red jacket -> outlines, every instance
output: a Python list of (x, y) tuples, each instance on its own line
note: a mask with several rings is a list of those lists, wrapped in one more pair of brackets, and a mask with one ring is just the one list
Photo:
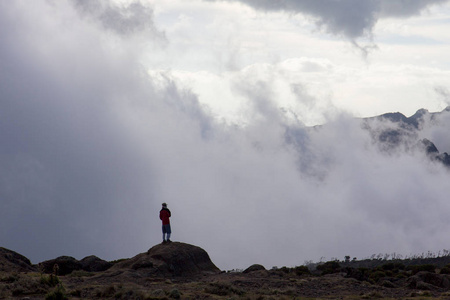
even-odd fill
[(169, 209), (165, 208), (162, 208), (160, 212), (160, 219), (162, 220), (162, 224), (165, 225), (170, 224), (170, 222), (169, 218), (171, 217), (171, 213)]

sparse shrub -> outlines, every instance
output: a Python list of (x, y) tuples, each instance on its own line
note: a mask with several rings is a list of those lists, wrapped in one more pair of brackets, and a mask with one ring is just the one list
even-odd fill
[(357, 268), (359, 269), (351, 268), (348, 267), (343, 270), (347, 273), (347, 277), (356, 279), (360, 281), (368, 281), (370, 270), (367, 268)]
[(110, 261), (111, 265), (112, 263), (113, 265), (127, 260), (127, 258), (120, 258), (122, 259), (118, 259), (116, 260)]
[(13, 288), (12, 293), (13, 296), (18, 296), (24, 294), (24, 290), (22, 286), (19, 285), (18, 287), (17, 285)]
[(94, 273), (82, 270), (76, 270), (66, 276), (73, 277), (91, 277), (95, 275)]
[(386, 280), (384, 280), (381, 284), (381, 286), (389, 288), (395, 288), (396, 286), (393, 282)]
[(169, 296), (174, 299), (180, 299), (181, 297), (181, 295), (178, 289), (172, 289), (170, 292)]
[(367, 294), (366, 294), (361, 297), (363, 299), (370, 299), (379, 298), (383, 298), (383, 297), (380, 293), (376, 292), (371, 292)]
[(65, 290), (63, 286), (62, 285), (58, 285), (58, 287), (53, 291), (47, 294), (45, 298), (47, 300), (64, 300), (68, 299), (66, 295), (65, 294)]
[(395, 267), (394, 263), (385, 263), (387, 264), (383, 264), (381, 267), (382, 270), (393, 270)]
[[(27, 295), (44, 293), (48, 290), (48, 286), (44, 286), (40, 283), (39, 278), (31, 274), (25, 274), (21, 273), (15, 275), (13, 274), (11, 278), (7, 277), (5, 278), (5, 282), (0, 283), (0, 289), (4, 287), (8, 294), (17, 297), (21, 295)], [(1, 300), (5, 297), (0, 297)], [(10, 281), (15, 280), (12, 282)]]
[(434, 295), (431, 292), (427, 291), (420, 291), (416, 292), (412, 292), (410, 296), (411, 297), (431, 297)]
[(69, 296), (77, 297), (79, 297), (77, 298), (81, 297), (82, 293), (80, 290), (76, 289), (77, 290), (74, 290), (69, 293), (71, 295)]
[(212, 283), (207, 287), (205, 288), (205, 292), (211, 294), (222, 296), (226, 296), (231, 294), (231, 286), (226, 284), (216, 283)]
[(296, 266), (294, 270), (296, 275), (300, 276), (301, 275), (307, 275), (311, 274), (311, 273), (308, 267), (306, 266)]
[(445, 266), (440, 270), (440, 274), (450, 274), (450, 264), (449, 264)]
[(329, 274), (337, 273), (341, 271), (341, 268), (338, 262), (336, 261), (329, 261), (325, 263), (317, 266), (317, 270), (321, 271), (321, 273), (322, 275)]
[(408, 270), (412, 271), (413, 276), (419, 272), (423, 271), (428, 272), (435, 273), (435, 271), (436, 267), (434, 265), (426, 264), (424, 265), (416, 265), (408, 266), (407, 269)]
[(396, 269), (401, 270), (405, 270), (406, 268), (406, 267), (403, 263), (399, 262), (395, 262), (397, 263), (394, 263), (394, 270)]
[(53, 287), (60, 283), (59, 278), (56, 276), (52, 274), (51, 274), (47, 276), (42, 275), (40, 280), (41, 284), (51, 286), (49, 287)]
[(0, 278), (0, 282), (8, 283), (12, 283), (18, 280), (19, 278), (18, 274), (10, 274), (10, 275)]
[(369, 279), (376, 283), (377, 282), (382, 278), (386, 277), (386, 273), (382, 271), (374, 271), (376, 272), (372, 272), (369, 276)]
[(162, 297), (164, 294), (165, 296), (165, 294), (164, 290), (160, 289), (155, 289), (157, 290), (154, 290), (151, 292), (152, 296), (158, 297)]
[(392, 262), (391, 263), (387, 263), (382, 265), (381, 268), (382, 269), (386, 271), (390, 271), (397, 272), (400, 270), (404, 270), (405, 269), (405, 265), (401, 263), (395, 262), (397, 263)]
[(216, 282), (218, 283), (210, 283), (208, 287), (205, 288), (205, 292), (207, 293), (216, 295), (221, 296), (225, 296), (233, 294), (242, 295), (245, 293), (241, 290), (236, 288), (229, 284), (221, 283)]
[(114, 285), (110, 285), (106, 287), (100, 292), (98, 292), (98, 296), (101, 297), (109, 297), (113, 296), (116, 292), (116, 289)]
[(395, 275), (395, 278), (398, 279), (403, 279), (408, 277), (409, 276), (405, 275), (405, 273), (399, 273)]

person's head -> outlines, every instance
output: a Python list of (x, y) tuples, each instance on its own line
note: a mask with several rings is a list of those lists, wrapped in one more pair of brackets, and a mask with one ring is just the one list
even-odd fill
[(166, 203), (162, 203), (162, 207), (166, 208), (167, 206), (167, 204)]

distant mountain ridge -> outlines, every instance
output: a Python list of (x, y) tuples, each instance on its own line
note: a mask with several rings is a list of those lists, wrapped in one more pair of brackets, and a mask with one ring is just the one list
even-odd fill
[(363, 118), (350, 117), (345, 115), (327, 123), (310, 127), (298, 126), (286, 126), (284, 133), (284, 143), (297, 155), (296, 164), (299, 171), (307, 176), (320, 180), (324, 180), (335, 166), (342, 163), (347, 163), (346, 159), (352, 159), (348, 154), (357, 151), (362, 151), (358, 157), (364, 160), (371, 159), (375, 153), (388, 156), (405, 155), (414, 156), (418, 163), (430, 161), (450, 169), (450, 155), (438, 147), (444, 146), (446, 151), (450, 152), (450, 141), (447, 137), (450, 130), (450, 106), (441, 111), (431, 113), (425, 109), (419, 109), (416, 113), (409, 117), (399, 112), (387, 113), (378, 116)]
[[(445, 166), (450, 167), (450, 155), (446, 152), (440, 153), (433, 141), (426, 137), (420, 138), (420, 133), (425, 125), (430, 126), (436, 126), (438, 122), (444, 121), (442, 117), (448, 115), (450, 121), (450, 105), (443, 110), (444, 111), (431, 113), (425, 109), (419, 109), (414, 115), (407, 117), (401, 113), (397, 112), (393, 113), (386, 113), (375, 117), (363, 118), (363, 128), (369, 131), (374, 139), (375, 139), (382, 145), (384, 150), (388, 150), (396, 148), (403, 144), (413, 141), (412, 145), (408, 145), (409, 147), (413, 146), (417, 146), (423, 149), (430, 159), (443, 163)], [(385, 127), (380, 128), (379, 123), (382, 123)]]
[(443, 111), (439, 112), (430, 113), (427, 109), (419, 109), (413, 116), (407, 117), (400, 112), (390, 113), (386, 113), (379, 116), (367, 118), (364, 119), (369, 120), (374, 118), (383, 119), (387, 119), (395, 123), (403, 123), (412, 126), (417, 129), (420, 129), (420, 124), (424, 122), (424, 118), (429, 117), (430, 121), (436, 120), (436, 118), (446, 113), (450, 113), (450, 106), (447, 106)]

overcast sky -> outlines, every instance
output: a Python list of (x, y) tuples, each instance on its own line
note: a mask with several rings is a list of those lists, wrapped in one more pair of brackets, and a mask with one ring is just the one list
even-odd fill
[[(162, 201), (172, 210), (173, 239), (203, 247), (220, 269), (245, 268), (257, 262), (269, 267), (302, 265), (306, 260), (349, 256), (363, 258), (376, 253), (397, 253), (405, 255), (450, 248), (447, 235), (450, 230), (448, 192), (449, 170), (424, 158), (422, 152), (398, 150), (386, 155), (354, 118), (399, 111), (409, 117), (421, 108), (440, 112), (450, 104), (450, 1), (328, 0), (236, 1), (190, 0), (121, 1), (53, 0), (17, 1), (0, 1), (0, 245), (25, 255), (35, 263), (67, 254), (79, 259), (92, 254), (108, 260), (134, 256), (161, 242), (159, 212)], [(435, 142), (441, 152), (450, 152), (449, 117), (444, 115), (439, 126), (424, 128), (423, 136)], [(327, 123), (332, 124), (313, 134), (307, 127)]]

